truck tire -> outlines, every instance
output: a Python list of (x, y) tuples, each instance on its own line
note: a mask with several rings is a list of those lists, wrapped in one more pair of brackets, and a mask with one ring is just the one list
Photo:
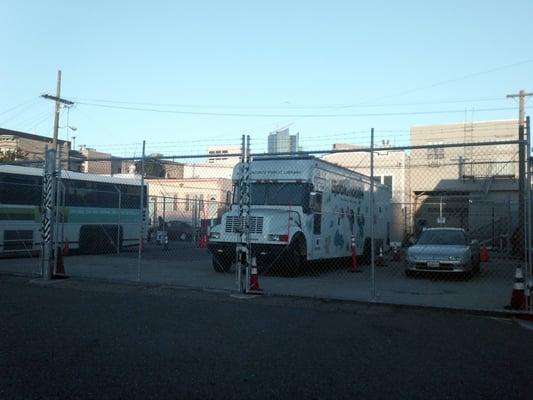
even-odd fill
[(284, 276), (294, 277), (299, 275), (304, 272), (308, 263), (307, 259), (307, 255), (306, 242), (303, 236), (299, 235), (294, 238), (293, 241), (289, 247), (289, 251), (287, 257), (288, 262), (283, 266), (282, 272)]
[(212, 258), (212, 262), (213, 268), (216, 272), (220, 273), (224, 273), (228, 272), (231, 268), (233, 261), (231, 258), (225, 257), (217, 257), (213, 256)]

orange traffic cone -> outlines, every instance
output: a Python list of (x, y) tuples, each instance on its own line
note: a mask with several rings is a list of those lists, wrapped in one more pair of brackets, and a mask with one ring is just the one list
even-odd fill
[(515, 273), (515, 281), (513, 287), (510, 305), (509, 309), (516, 310), (526, 310), (526, 301), (525, 290), (524, 277), (521, 266), (518, 266)]
[(261, 293), (262, 291), (259, 286), (259, 279), (258, 275), (257, 262), (255, 257), (252, 257), (252, 261), (250, 277), (250, 292), (255, 293)]
[(63, 256), (68, 256), (69, 254), (69, 242), (67, 237), (64, 242), (63, 252)]
[(52, 270), (52, 279), (62, 279), (67, 278), (65, 271), (63, 258), (63, 254), (59, 245), (56, 250), (57, 252), (57, 264), (56, 268)]
[(480, 252), (480, 262), (488, 262), (489, 260), (489, 254), (487, 248), (484, 246), (482, 246)]

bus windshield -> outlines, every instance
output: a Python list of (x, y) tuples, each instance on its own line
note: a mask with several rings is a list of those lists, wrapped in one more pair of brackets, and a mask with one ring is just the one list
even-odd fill
[[(251, 205), (278, 205), (307, 206), (309, 201), (309, 196), (311, 185), (306, 183), (251, 183)], [(238, 188), (237, 188), (234, 202), (238, 204)]]

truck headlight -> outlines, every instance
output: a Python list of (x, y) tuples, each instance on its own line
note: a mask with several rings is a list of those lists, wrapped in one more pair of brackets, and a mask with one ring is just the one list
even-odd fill
[(219, 239), (220, 237), (220, 233), (218, 232), (211, 232), (209, 236), (210, 239)]
[(276, 241), (287, 242), (288, 240), (288, 235), (284, 234), (269, 234), (268, 236), (268, 240), (272, 241)]
[(451, 261), (459, 261), (463, 258), (460, 256), (450, 256), (447, 258)]

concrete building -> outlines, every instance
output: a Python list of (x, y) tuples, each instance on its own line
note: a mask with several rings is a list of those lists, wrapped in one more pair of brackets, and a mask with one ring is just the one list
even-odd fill
[(163, 217), (166, 221), (175, 220), (183, 221), (195, 226), (200, 226), (200, 220), (211, 220), (219, 218), (224, 211), (228, 208), (232, 200), (232, 183), (230, 179), (216, 178), (204, 178), (196, 179), (190, 178), (188, 179), (147, 179), (149, 203), (149, 215), (151, 221), (157, 221), (159, 216)]
[[(0, 153), (12, 151), (18, 151), (22, 152), (27, 160), (34, 161), (43, 161), (45, 157), (45, 148), (51, 146), (52, 142), (52, 138), (44, 136), (6, 129), (0, 128)], [(69, 167), (68, 162), (71, 149), (71, 143), (68, 141), (58, 140), (59, 152), (62, 162), (62, 169), (68, 169)]]
[(124, 173), (121, 159), (113, 156), (111, 154), (97, 151), (94, 149), (83, 146), (80, 146), (80, 152), (84, 160), (81, 168), (81, 172), (95, 174), (112, 175)]
[[(391, 188), (392, 196), (392, 218), (390, 230), (390, 237), (392, 242), (400, 242), (409, 226), (409, 173), (408, 169), (409, 163), (409, 158), (405, 151), (388, 151), (387, 150), (374, 153), (374, 179), (378, 182), (386, 185)], [(370, 165), (370, 155), (367, 151), (361, 152), (354, 151), (354, 152), (330, 153), (321, 158), (333, 163), (368, 176), (371, 176)], [(333, 150), (353, 150), (361, 149), (361, 146), (346, 144), (333, 144)], [(388, 145), (384, 143), (383, 146)]]
[(290, 152), (294, 153), (299, 151), (299, 133), (292, 135), (289, 134), (289, 128), (284, 128), (270, 133), (268, 137), (268, 153), (283, 153)]
[(240, 146), (235, 146), (220, 145), (216, 146), (207, 146), (207, 162), (203, 163), (192, 163), (184, 165), (183, 176), (185, 178), (192, 178), (199, 179), (204, 178), (208, 179), (217, 178), (222, 178), (231, 180), (234, 167), (239, 163), (240, 159), (238, 156), (229, 157), (223, 156), (226, 154), (240, 154), (241, 151)]
[(241, 146), (216, 145), (217, 146), (207, 146), (207, 153), (209, 157), (207, 161), (208, 164), (229, 165), (235, 166), (239, 161), (239, 156), (227, 157), (223, 155), (230, 154), (241, 154)]
[[(466, 143), (477, 143), (510, 140), (517, 140), (518, 120), (502, 120), (413, 127), (411, 131), (411, 142), (412, 146), (433, 145), (429, 148), (411, 150), (410, 181), (411, 201), (413, 205), (412, 224), (415, 231), (424, 226), (456, 226), (465, 228), (477, 239), (494, 241), (510, 235), (516, 225), (518, 194), (518, 144), (467, 147), (460, 145)], [(460, 144), (458, 147), (437, 147), (441, 144)]]
[(234, 165), (228, 164), (224, 164), (194, 163), (189, 164), (184, 164), (184, 178), (205, 179), (219, 178), (230, 179), (231, 181)]
[[(185, 164), (169, 160), (162, 160), (157, 158), (157, 156), (151, 155), (145, 161), (145, 176), (148, 178), (157, 178), (180, 179), (184, 177)], [(121, 168), (123, 173), (132, 174), (140, 174), (141, 162), (138, 160), (126, 160), (121, 162)]]

